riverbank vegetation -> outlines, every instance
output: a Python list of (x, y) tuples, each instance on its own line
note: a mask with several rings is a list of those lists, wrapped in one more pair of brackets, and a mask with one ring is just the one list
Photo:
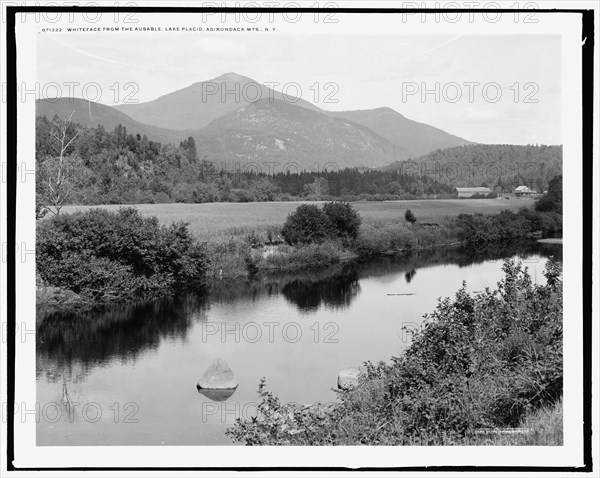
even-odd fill
[(154, 295), (168, 294), (198, 287), (204, 282), (210, 264), (205, 245), (197, 242), (190, 234), (185, 223), (174, 223), (168, 227), (159, 225), (155, 217), (142, 217), (134, 208), (124, 208), (115, 213), (99, 209), (71, 214), (61, 214), (38, 223), (36, 239), (36, 265), (43, 292), (53, 288), (65, 295), (65, 290), (76, 295), (77, 299), (71, 295), (68, 301), (69, 305), (99, 305), (139, 299)]
[[(267, 389), (263, 378), (259, 386), (259, 402), (256, 416), (240, 418), (227, 432), (233, 440), (248, 445), (478, 445), (488, 444), (560, 445), (562, 441), (561, 397), (563, 388), (562, 349), (562, 279), (559, 264), (549, 260), (545, 272), (546, 284), (534, 284), (528, 272), (518, 262), (506, 261), (503, 268), (505, 274), (495, 290), (488, 289), (476, 294), (468, 294), (464, 285), (454, 297), (441, 300), (433, 313), (427, 315), (420, 330), (414, 333), (411, 344), (402, 355), (391, 358), (390, 362), (366, 363), (356, 388), (339, 392), (339, 400), (333, 403), (307, 406), (283, 403)], [(503, 434), (503, 429), (524, 428), (521, 433)]]
[(65, 308), (102, 306), (106, 304), (175, 293), (200, 287), (213, 280), (251, 278), (262, 271), (283, 270), (320, 269), (349, 258), (366, 259), (385, 254), (407, 254), (426, 249), (461, 244), (477, 248), (492, 244), (502, 244), (533, 235), (550, 236), (562, 230), (562, 180), (558, 177), (552, 180), (545, 200), (534, 209), (523, 208), (517, 212), (507, 210), (495, 215), (463, 214), (435, 223), (421, 222), (411, 209), (394, 222), (371, 221), (365, 224), (351, 203), (338, 201), (322, 204), (302, 204), (289, 214), (283, 225), (260, 231), (243, 232), (224, 241), (204, 242), (193, 236), (186, 222), (173, 223), (169, 226), (161, 225), (156, 217), (143, 216), (135, 208), (121, 208), (116, 213), (98, 208), (72, 214), (60, 214), (38, 221), (36, 241), (39, 306), (62, 304)]
[(145, 217), (133, 208), (123, 208), (114, 213), (100, 208), (40, 220), (37, 233), (38, 305), (93, 307), (118, 302), (171, 294), (200, 287), (214, 280), (246, 280), (263, 271), (314, 269), (327, 267), (346, 259), (367, 259), (386, 254), (408, 255), (423, 250), (462, 244), (477, 248), (492, 244), (498, 245), (536, 234), (550, 235), (562, 230), (561, 216), (555, 211), (537, 211), (525, 208), (518, 212), (506, 211), (496, 215), (464, 214), (435, 223), (421, 222), (413, 213), (409, 222), (402, 216), (395, 222), (370, 221), (366, 225), (350, 203), (333, 202), (322, 205), (305, 204), (289, 215), (283, 226), (241, 232), (223, 241), (203, 242), (194, 237), (186, 223), (173, 223), (169, 226), (160, 225), (155, 217)]

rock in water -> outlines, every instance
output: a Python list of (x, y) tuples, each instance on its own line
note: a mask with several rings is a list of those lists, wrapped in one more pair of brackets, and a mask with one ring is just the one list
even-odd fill
[(200, 379), (197, 385), (198, 388), (207, 389), (234, 389), (238, 386), (238, 382), (233, 373), (225, 361), (218, 358), (216, 358)]
[(360, 372), (359, 368), (350, 368), (340, 371), (338, 377), (338, 389), (347, 390), (351, 388), (356, 387), (358, 384)]

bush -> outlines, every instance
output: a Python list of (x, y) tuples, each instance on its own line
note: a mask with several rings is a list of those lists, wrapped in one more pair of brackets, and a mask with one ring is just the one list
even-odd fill
[(361, 221), (361, 217), (348, 202), (335, 201), (324, 204), (322, 211), (317, 205), (300, 205), (295, 212), (288, 216), (282, 230), (282, 235), (288, 244), (293, 245), (300, 244), (321, 243), (328, 239), (341, 239), (345, 246), (358, 237)]
[(508, 242), (540, 231), (546, 236), (562, 229), (562, 217), (556, 213), (548, 213), (535, 211), (524, 207), (517, 213), (509, 210), (505, 210), (496, 215), (485, 216), (481, 214), (461, 214), (453, 221), (458, 233), (458, 239), (472, 246), (482, 245), (494, 242)]
[(323, 211), (329, 220), (334, 235), (347, 241), (356, 239), (358, 235), (360, 226), (362, 221), (360, 216), (354, 209), (350, 203), (337, 201), (324, 204)]
[(292, 245), (314, 243), (312, 242), (321, 243), (332, 235), (332, 226), (326, 214), (316, 205), (309, 205), (305, 204), (299, 206), (296, 211), (288, 216), (282, 230), (282, 235), (288, 244)]
[(496, 290), (487, 290), (471, 296), (463, 285), (454, 298), (442, 299), (433, 313), (427, 315), (421, 329), (413, 334), (411, 345), (390, 363), (366, 364), (357, 388), (339, 393), (340, 401), (326, 405), (315, 404), (309, 407), (282, 403), (264, 388), (264, 379), (259, 386), (258, 416), (239, 419), (227, 432), (233, 439), (251, 445), (465, 445), (476, 432), (493, 428), (518, 426), (539, 410), (559, 402), (563, 391), (562, 345), (563, 341), (562, 281), (558, 264), (550, 261), (545, 271), (546, 285), (534, 284), (526, 269), (513, 261), (506, 261), (503, 268), (505, 276)]
[(284, 270), (317, 269), (332, 265), (339, 262), (341, 250), (337, 245), (331, 242), (326, 242), (319, 244), (310, 244), (293, 247), (285, 246), (273, 254), (264, 258), (259, 258), (257, 262), (262, 268)]
[(98, 209), (70, 214), (62, 214), (39, 223), (36, 239), (37, 269), (42, 279), (50, 285), (66, 288), (84, 296), (94, 303), (140, 298), (150, 294), (167, 293), (199, 286), (203, 282), (208, 265), (207, 255), (204, 247), (193, 240), (184, 222), (174, 223), (170, 227), (160, 226), (156, 217), (143, 217), (133, 208), (123, 208), (116, 212)]

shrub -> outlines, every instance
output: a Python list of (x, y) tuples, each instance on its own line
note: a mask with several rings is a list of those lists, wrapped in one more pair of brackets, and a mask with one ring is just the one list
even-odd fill
[(349, 202), (343, 202), (337, 201), (324, 204), (323, 211), (328, 218), (334, 235), (347, 241), (356, 239), (358, 235), (360, 226), (362, 221), (360, 215), (357, 213)]
[(288, 216), (284, 224), (282, 231), (282, 235), (288, 244), (292, 245), (301, 244), (306, 244), (314, 242), (321, 243), (331, 235), (332, 230), (332, 226), (326, 214), (316, 205), (309, 205), (305, 204), (299, 206), (296, 211)]
[(328, 239), (340, 239), (346, 245), (357, 238), (362, 219), (349, 202), (336, 201), (325, 203), (322, 210), (316, 205), (300, 205), (295, 212), (288, 216), (282, 230), (282, 234), (287, 243), (291, 245), (301, 244), (320, 243)]
[[(233, 439), (251, 445), (434, 445), (467, 444), (476, 431), (499, 427), (516, 427), (539, 410), (559, 402), (563, 391), (562, 344), (562, 283), (558, 264), (550, 261), (546, 267), (546, 285), (534, 284), (526, 269), (513, 261), (506, 261), (503, 268), (505, 276), (496, 290), (487, 290), (471, 296), (463, 285), (454, 298), (442, 299), (433, 313), (427, 315), (421, 329), (413, 334), (411, 345), (390, 363), (366, 364), (357, 388), (339, 393), (340, 402), (307, 407), (283, 403), (264, 389), (264, 379), (259, 386), (260, 399), (257, 416), (238, 419), (228, 433)], [(549, 433), (557, 436), (556, 429)]]
[(541, 230), (544, 236), (562, 229), (562, 219), (559, 214), (534, 211), (523, 207), (518, 213), (508, 210), (503, 211), (496, 215), (485, 216), (481, 214), (460, 214), (454, 221), (458, 234), (459, 239), (472, 246), (482, 245), (493, 242), (508, 242)]
[(174, 223), (168, 227), (159, 225), (156, 217), (142, 217), (135, 208), (123, 208), (116, 212), (97, 209), (71, 214), (62, 214), (39, 223), (36, 238), (37, 269), (42, 279), (50, 285), (62, 287), (80, 294), (96, 303), (131, 299), (157, 293), (168, 293), (197, 286), (203, 282), (208, 265), (207, 255), (204, 246), (195, 243), (184, 222)]
[(357, 239), (354, 243), (353, 248), (356, 253), (363, 258), (367, 258), (390, 252), (408, 252), (414, 250), (417, 244), (417, 230), (408, 227), (404, 224), (395, 224), (376, 227), (372, 225), (367, 225), (363, 227)]

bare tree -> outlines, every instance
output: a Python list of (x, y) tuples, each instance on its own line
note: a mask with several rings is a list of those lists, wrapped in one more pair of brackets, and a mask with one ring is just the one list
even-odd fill
[(38, 166), (38, 217), (50, 212), (57, 215), (70, 198), (74, 188), (78, 185), (83, 168), (81, 160), (77, 152), (76, 145), (83, 135), (84, 129), (80, 127), (75, 127), (72, 122), (73, 112), (66, 119), (56, 116), (52, 122), (49, 134), (51, 145), (56, 154), (46, 157)]

